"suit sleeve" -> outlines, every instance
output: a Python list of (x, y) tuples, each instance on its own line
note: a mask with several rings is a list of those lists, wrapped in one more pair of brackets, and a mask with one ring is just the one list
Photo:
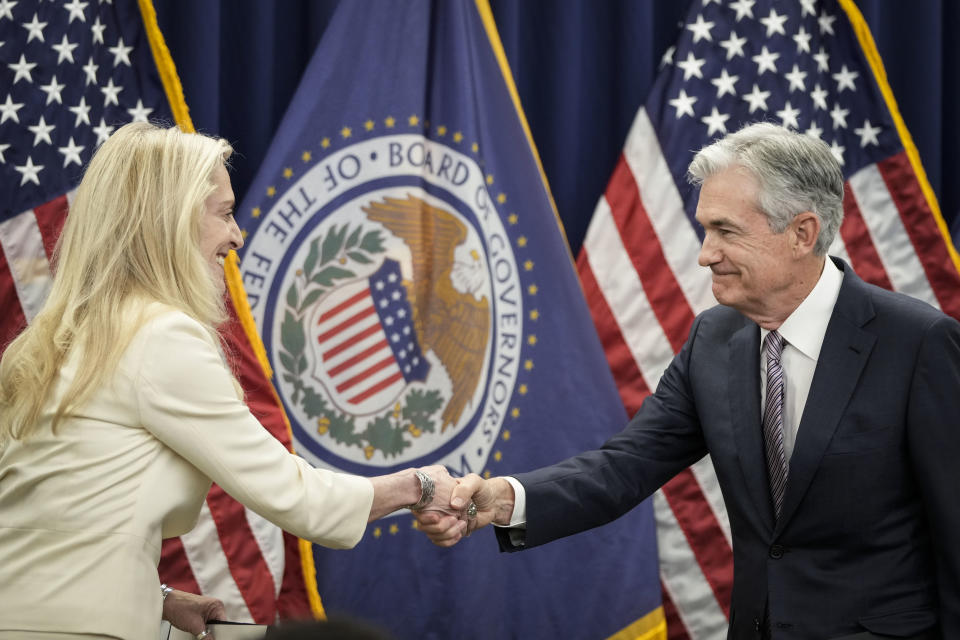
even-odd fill
[(148, 324), (140, 367), (137, 389), (141, 424), (157, 438), (175, 451), (240, 502), (276, 525), (298, 536), (329, 547), (346, 548), (354, 546), (363, 535), (373, 498), (372, 484), (365, 478), (316, 469), (304, 460), (292, 454), (261, 425), (238, 397), (232, 378), (212, 338), (202, 326), (181, 312), (166, 314)]
[(956, 494), (960, 484), (960, 323), (948, 317), (942, 317), (929, 327), (925, 334), (914, 372), (908, 411), (908, 434), (911, 459), (925, 508), (936, 555), (936, 571), (942, 632), (944, 638), (960, 638), (960, 544), (960, 503)]
[[(705, 455), (706, 448), (690, 385), (690, 362), (701, 317), (693, 325), (688, 340), (662, 377), (655, 393), (646, 399), (638, 412), (622, 431), (596, 450), (581, 454), (554, 465), (524, 474), (513, 474), (525, 487), (527, 505), (525, 549), (611, 522), (636, 506), (677, 473)], [(505, 541), (503, 532), (497, 531), (502, 550), (517, 550)]]

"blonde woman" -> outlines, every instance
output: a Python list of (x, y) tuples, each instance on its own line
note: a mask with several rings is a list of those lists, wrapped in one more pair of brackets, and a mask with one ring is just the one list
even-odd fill
[(427, 507), (435, 490), (436, 504), (447, 505), (453, 481), (441, 466), (369, 479), (315, 469), (289, 452), (253, 418), (224, 359), (215, 327), (225, 319), (223, 258), (244, 243), (233, 217), (234, 197), (225, 164), (232, 150), (224, 140), (136, 123), (122, 127), (93, 155), (56, 248), (54, 281), (47, 303), (28, 328), (9, 345), (0, 364), (0, 638), (156, 638), (162, 614), (184, 630), (203, 635), (206, 620), (223, 613), (218, 601), (161, 589), (157, 573), (161, 541), (192, 529), (212, 479), (248, 507), (288, 531), (327, 547), (347, 548), (358, 544), (367, 523), (405, 506)]

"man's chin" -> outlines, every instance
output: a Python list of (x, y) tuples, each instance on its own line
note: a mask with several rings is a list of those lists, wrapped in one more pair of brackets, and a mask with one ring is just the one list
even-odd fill
[(737, 297), (732, 289), (727, 286), (720, 285), (714, 280), (712, 288), (712, 293), (719, 304), (727, 306), (733, 306), (736, 301)]

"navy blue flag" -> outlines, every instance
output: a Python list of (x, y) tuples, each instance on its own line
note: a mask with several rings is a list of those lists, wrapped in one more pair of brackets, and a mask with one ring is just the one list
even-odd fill
[[(342, 2), (312, 60), (238, 216), (246, 237), (240, 271), (290, 422), (295, 450), (317, 466), (370, 476), (441, 462), (455, 474), (504, 475), (544, 465), (597, 445), (621, 428), (626, 416), (595, 331), (526, 126), (486, 2), (420, 0), (402, 3)], [(318, 590), (328, 613), (344, 613), (380, 623), (400, 638), (658, 638), (664, 635), (652, 510), (647, 502), (610, 526), (519, 554), (499, 554), (492, 530), (483, 530), (451, 550), (432, 546), (406, 511), (374, 523), (353, 552), (314, 548)]]

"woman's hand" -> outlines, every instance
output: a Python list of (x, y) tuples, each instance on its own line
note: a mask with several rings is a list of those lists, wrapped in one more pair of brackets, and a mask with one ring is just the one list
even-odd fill
[(426, 466), (418, 470), (426, 474), (434, 481), (434, 494), (430, 503), (423, 507), (415, 510), (414, 514), (432, 511), (459, 517), (463, 514), (463, 510), (458, 510), (451, 507), (451, 501), (454, 490), (457, 486), (458, 480), (452, 477), (445, 466), (441, 465)]
[(171, 590), (163, 601), (163, 619), (168, 621), (174, 626), (193, 635), (199, 635), (204, 632), (208, 621), (222, 619), (227, 617), (223, 603), (218, 599), (177, 590)]

